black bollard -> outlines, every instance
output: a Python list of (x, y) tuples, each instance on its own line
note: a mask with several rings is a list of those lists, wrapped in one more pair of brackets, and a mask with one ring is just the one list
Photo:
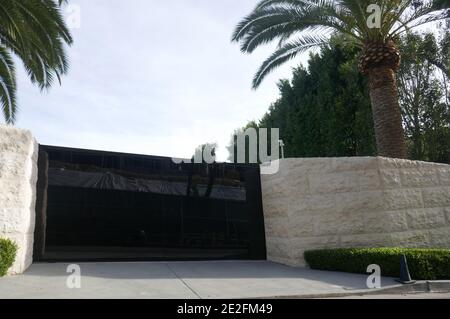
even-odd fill
[(409, 270), (406, 255), (403, 254), (401, 257), (400, 262), (400, 279), (396, 280), (399, 282), (403, 284), (413, 284), (417, 281), (413, 280), (412, 279)]

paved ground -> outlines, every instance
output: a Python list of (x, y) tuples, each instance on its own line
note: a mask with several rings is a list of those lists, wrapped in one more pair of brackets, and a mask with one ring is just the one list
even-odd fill
[[(184, 299), (205, 298), (245, 298), (311, 295), (345, 293), (366, 289), (366, 276), (362, 275), (317, 271), (299, 268), (293, 268), (269, 262), (173, 262), (151, 263), (81, 263), (81, 289), (69, 289), (66, 284), (68, 273), (66, 273), (67, 264), (34, 264), (24, 275), (8, 277), (0, 279), (0, 298), (139, 298), (180, 298)], [(393, 279), (383, 277), (382, 284), (384, 288), (397, 284)]]
[(346, 297), (334, 298), (335, 299), (450, 299), (450, 293), (419, 293), (417, 294), (389, 294), (362, 296), (350, 296)]

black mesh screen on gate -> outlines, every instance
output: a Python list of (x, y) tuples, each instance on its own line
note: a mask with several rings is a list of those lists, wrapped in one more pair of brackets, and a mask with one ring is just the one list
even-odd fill
[(47, 191), (47, 205), (42, 213), (45, 217), (45, 251), (42, 260), (173, 260), (232, 259), (265, 259), (265, 241), (259, 170), (258, 165), (220, 163), (208, 164), (175, 163), (171, 158), (65, 148), (40, 145), (40, 150), (48, 155)]

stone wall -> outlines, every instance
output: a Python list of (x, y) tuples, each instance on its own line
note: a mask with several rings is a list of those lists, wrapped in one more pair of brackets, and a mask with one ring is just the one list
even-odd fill
[(37, 167), (38, 145), (30, 132), (12, 127), (0, 125), (0, 238), (9, 238), (13, 240), (18, 244), (19, 248), (15, 263), (9, 272), (13, 274), (23, 273), (32, 262), (32, 257), (35, 217), (35, 204), (37, 173)]
[(439, 164), (393, 159), (371, 157), (373, 158), (328, 158), (306, 159), (285, 159), (280, 161), (280, 170), (278, 174), (262, 176), (262, 186), (268, 256), (269, 260), (295, 266), (305, 266), (303, 252), (310, 249), (352, 247), (435, 247), (450, 248), (450, 166)]

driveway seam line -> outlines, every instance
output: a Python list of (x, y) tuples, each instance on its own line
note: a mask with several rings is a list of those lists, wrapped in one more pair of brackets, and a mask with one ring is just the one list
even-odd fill
[(176, 276), (176, 278), (180, 280), (183, 284), (185, 286), (195, 295), (200, 299), (203, 299), (196, 291), (187, 284), (187, 282), (176, 273), (168, 263), (166, 263), (167, 268)]

